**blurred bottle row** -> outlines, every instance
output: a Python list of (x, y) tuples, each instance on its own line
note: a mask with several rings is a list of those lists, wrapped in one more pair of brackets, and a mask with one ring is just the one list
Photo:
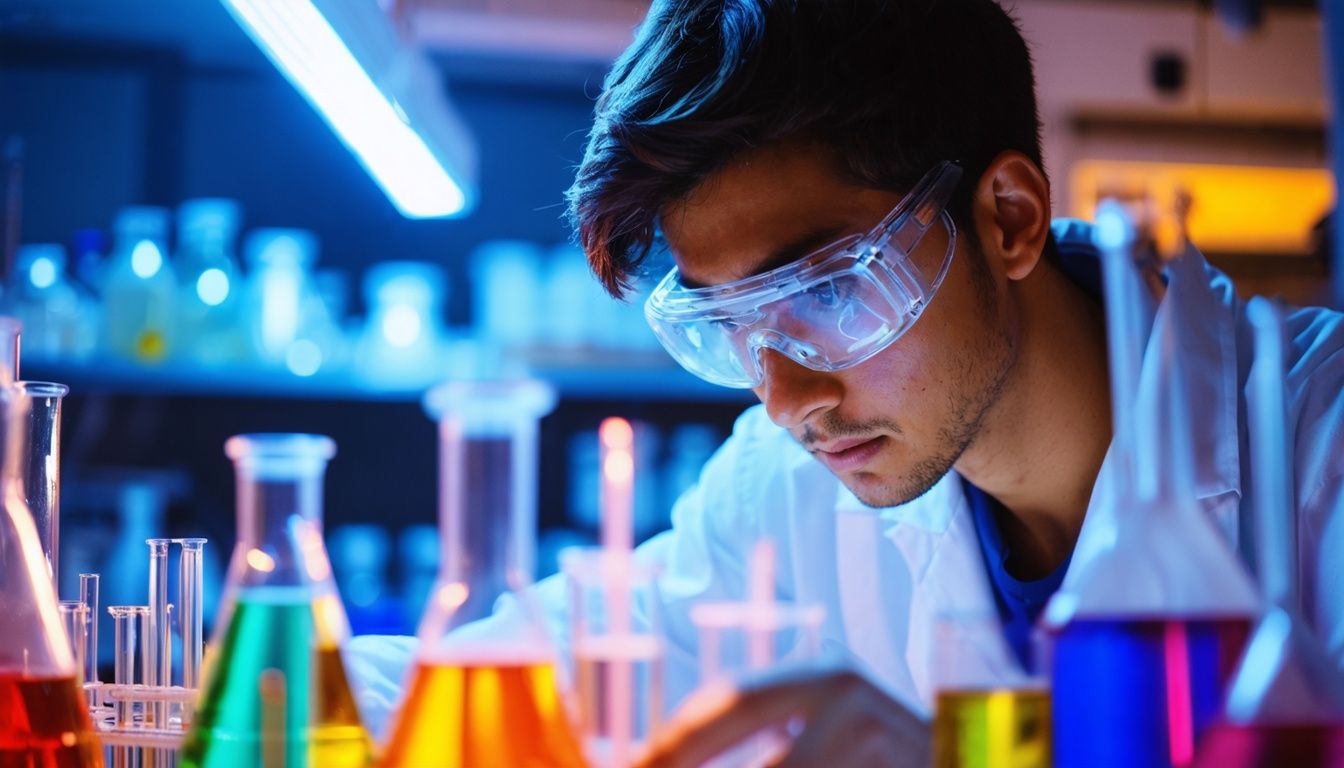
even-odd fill
[(0, 310), (23, 321), (25, 354), (40, 360), (80, 361), (106, 359), (207, 369), (243, 365), (300, 375), (355, 373), (359, 378), (403, 385), (427, 384), (443, 378), (457, 363), (481, 364), (483, 350), (525, 357), (553, 353), (581, 362), (587, 356), (644, 351), (656, 356), (659, 346), (642, 320), (640, 304), (611, 300), (591, 276), (581, 250), (566, 245), (547, 250), (524, 241), (491, 241), (469, 256), (473, 327), (450, 329), (446, 321), (447, 273), (438, 264), (390, 260), (375, 264), (363, 274), (364, 319), (347, 317), (348, 274), (338, 269), (317, 269), (319, 242), (314, 233), (302, 229), (254, 228), (243, 238), (241, 265), (235, 253), (241, 222), (241, 207), (232, 199), (204, 198), (185, 201), (176, 209), (176, 240), (170, 251), (171, 210), (137, 205), (120, 210), (113, 223), (110, 251), (101, 229), (79, 230), (72, 239), (72, 260), (62, 244), (32, 244), (19, 247), (0, 301)]

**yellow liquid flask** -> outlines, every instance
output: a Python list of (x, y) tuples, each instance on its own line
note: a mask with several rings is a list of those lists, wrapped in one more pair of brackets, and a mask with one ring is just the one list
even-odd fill
[(373, 747), (355, 704), (340, 652), (350, 628), (336, 588), (321, 531), (322, 484), (326, 466), (336, 449), (329, 437), (302, 434), (237, 435), (226, 442), (226, 452), (236, 465), (238, 533), (212, 643), (207, 652), (202, 696), (180, 757), (183, 768), (230, 768), (234, 766), (352, 768), (370, 764)]
[(84, 768), (103, 765), (101, 746), (95, 734), (70, 643), (61, 624), (54, 587), (32, 515), (28, 510), (18, 478), (26, 451), (25, 438), (29, 400), (16, 389), (0, 385), (0, 463), (3, 467), (3, 509), (0, 513), (0, 768)]
[(554, 406), (554, 393), (536, 380), (508, 382), (451, 382), (431, 391), (425, 402), (428, 412), (440, 422), (440, 571), (420, 625), (418, 654), (403, 703), (393, 722), (382, 763), (390, 768), (479, 768), (497, 766), (560, 768), (585, 764), (556, 675), (556, 658), (539, 616), (525, 590), (531, 581), (536, 507), (537, 421)]

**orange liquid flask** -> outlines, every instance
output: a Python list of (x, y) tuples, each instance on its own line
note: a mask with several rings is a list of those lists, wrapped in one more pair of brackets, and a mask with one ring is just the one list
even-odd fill
[(91, 721), (69, 640), (61, 627), (53, 584), (33, 518), (17, 480), (26, 450), (27, 398), (5, 385), (0, 390), (0, 462), (3, 466), (3, 510), (0, 514), (0, 768), (83, 768), (103, 765), (102, 751)]
[(475, 768), (501, 766), (561, 768), (585, 764), (557, 675), (556, 660), (544, 629), (525, 592), (532, 574), (532, 533), (535, 529), (537, 422), (554, 404), (554, 392), (538, 381), (509, 382), (451, 382), (429, 393), (426, 408), (439, 421), (441, 569), (419, 629), (420, 650), (405, 698), (393, 722), (382, 763), (389, 768)]
[(238, 499), (238, 541), (233, 553), (196, 716), (183, 747), (180, 764), (186, 768), (230, 768), (244, 765), (327, 768), (361, 768), (372, 760), (372, 744), (355, 704), (340, 651), (350, 629), (337, 591), (321, 532), (321, 487), (327, 461), (335, 454), (332, 440), (315, 434), (238, 435), (226, 442), (226, 451), (236, 464)]

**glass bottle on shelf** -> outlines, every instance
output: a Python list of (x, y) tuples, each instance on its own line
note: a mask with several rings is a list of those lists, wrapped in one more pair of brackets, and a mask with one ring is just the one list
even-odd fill
[(237, 318), (241, 289), (241, 275), (234, 253), (234, 245), (239, 225), (240, 207), (236, 201), (223, 198), (198, 198), (183, 202), (177, 209), (178, 247), (175, 261), (179, 277), (178, 315), (183, 336), (181, 347), (196, 363), (216, 365), (232, 362), (240, 356), (245, 338), (238, 328)]
[(406, 261), (389, 261), (374, 265), (365, 274), (363, 288), (368, 317), (360, 344), (358, 368), (367, 376), (378, 381), (396, 385), (411, 386), (432, 384), (444, 378), (443, 349), (446, 333), (443, 318), (446, 278), (442, 269), (432, 264)]
[(172, 348), (176, 316), (177, 280), (167, 254), (169, 212), (165, 208), (133, 206), (123, 209), (116, 218), (114, 251), (106, 265), (103, 283), (103, 341), (106, 352), (115, 357), (142, 362), (160, 362), (168, 356)]
[(427, 411), (439, 421), (440, 459), (440, 572), (420, 624), (418, 655), (401, 709), (394, 717), (383, 765), (420, 768), (501, 765), (583, 766), (585, 762), (556, 679), (556, 659), (541, 619), (525, 590), (531, 582), (535, 530), (537, 421), (554, 406), (554, 392), (540, 381), (452, 381), (431, 391), (426, 400)]
[(313, 291), (311, 277), (318, 250), (318, 242), (314, 233), (301, 229), (258, 229), (249, 233), (244, 250), (249, 272), (243, 323), (250, 335), (253, 358), (268, 366), (279, 367), (286, 365), (288, 355), (302, 328), (304, 310)]
[(24, 352), (31, 357), (48, 360), (60, 357), (77, 347), (81, 310), (81, 298), (66, 276), (67, 259), (64, 247), (56, 243), (21, 245), (16, 254), (14, 268), (10, 275), (4, 297), (4, 311), (22, 323)]
[(322, 485), (327, 463), (335, 453), (335, 443), (325, 436), (301, 434), (237, 435), (226, 442), (226, 452), (235, 464), (238, 505), (238, 539), (231, 560), (211, 646), (207, 651), (202, 697), (181, 755), (181, 766), (285, 765), (292, 767), (352, 768), (369, 764), (373, 748), (354, 701), (340, 650), (350, 634), (348, 621), (336, 587), (322, 533)]
[(32, 518), (17, 484), (19, 465), (26, 452), (23, 439), (27, 402), (10, 388), (0, 386), (0, 462), (3, 466), (3, 510), (0, 514), (0, 616), (4, 616), (4, 631), (0, 633), (0, 765), (85, 767), (102, 766), (102, 751), (92, 723), (70, 644), (62, 628), (55, 591)]

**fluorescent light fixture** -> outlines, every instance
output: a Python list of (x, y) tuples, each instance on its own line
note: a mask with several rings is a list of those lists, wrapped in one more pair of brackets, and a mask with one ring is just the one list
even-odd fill
[(373, 0), (221, 0), (256, 43), (335, 131), (403, 215), (412, 219), (457, 216), (466, 213), (473, 203), (474, 148), (464, 126), (453, 112), (433, 70), (421, 52), (399, 38), (392, 22)]

